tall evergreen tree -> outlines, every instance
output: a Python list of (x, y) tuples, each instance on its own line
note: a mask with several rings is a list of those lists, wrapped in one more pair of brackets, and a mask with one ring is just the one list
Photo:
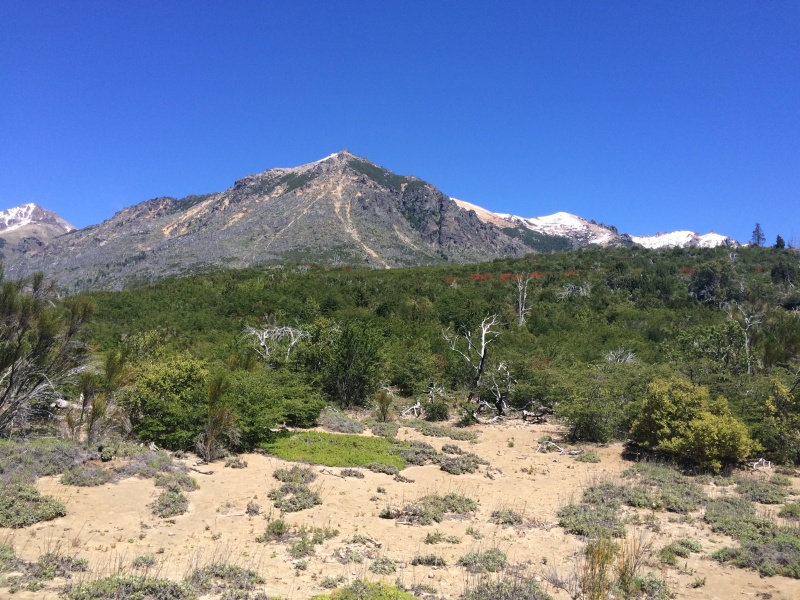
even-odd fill
[(777, 235), (777, 236), (774, 248), (779, 249), (784, 249), (785, 247), (785, 242), (783, 238), (779, 235)]
[(765, 243), (766, 238), (760, 223), (756, 223), (755, 228), (753, 231), (751, 241), (754, 246), (761, 246)]

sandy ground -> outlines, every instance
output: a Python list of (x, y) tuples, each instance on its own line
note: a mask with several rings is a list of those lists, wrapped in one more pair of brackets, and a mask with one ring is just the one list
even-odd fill
[[(400, 439), (421, 439), (440, 449), (443, 443), (453, 443), (491, 462), (477, 474), (453, 476), (435, 466), (411, 467), (402, 472), (414, 483), (399, 483), (389, 476), (364, 470), (365, 479), (340, 478), (338, 469), (313, 467), (320, 474), (314, 485), (322, 491), (323, 505), (285, 517), (291, 525), (334, 526), (340, 535), (318, 546), (305, 571), (296, 570), (285, 543), (257, 543), (254, 538), (266, 528), (266, 516), (247, 517), (244, 507), (253, 500), (269, 513), (268, 491), (279, 485), (271, 473), (287, 462), (256, 454), (243, 456), (249, 466), (245, 469), (223, 468), (222, 462), (211, 465), (212, 475), (193, 473), (201, 488), (189, 494), (190, 511), (169, 521), (152, 516), (148, 506), (159, 494), (152, 481), (133, 478), (95, 488), (78, 488), (61, 485), (56, 478), (41, 479), (37, 488), (64, 501), (68, 516), (19, 531), (0, 530), (0, 539), (11, 539), (19, 556), (32, 561), (47, 551), (56, 550), (88, 559), (90, 571), (75, 578), (92, 578), (115, 572), (134, 573), (130, 564), (139, 555), (154, 553), (158, 561), (149, 574), (177, 579), (185, 577), (193, 567), (219, 559), (257, 570), (264, 577), (266, 594), (300, 600), (326, 591), (319, 584), (326, 577), (382, 579), (368, 570), (372, 560), (342, 565), (332, 553), (356, 533), (367, 534), (379, 542), (381, 548), (371, 548), (372, 557), (385, 556), (401, 563), (397, 573), (382, 578), (390, 582), (423, 583), (434, 587), (441, 597), (456, 598), (463, 592), (469, 576), (455, 561), (468, 551), (496, 547), (507, 553), (511, 562), (528, 562), (528, 572), (543, 576), (554, 567), (566, 575), (582, 542), (557, 526), (556, 510), (571, 499), (579, 500), (584, 487), (598, 480), (617, 479), (628, 465), (621, 459), (622, 447), (617, 445), (596, 449), (603, 461), (596, 464), (576, 462), (572, 456), (536, 453), (540, 435), (560, 433), (556, 425), (533, 425), (516, 422), (481, 427), (477, 444), (425, 437), (410, 429), (401, 429)], [(735, 542), (710, 532), (697, 513), (688, 521), (664, 512), (655, 513), (661, 531), (644, 531), (656, 552), (674, 538), (690, 537), (702, 542), (703, 552), (681, 561), (677, 567), (662, 567), (654, 557), (645, 569), (666, 577), (676, 598), (736, 598), (787, 599), (800, 598), (800, 581), (782, 577), (762, 578), (754, 572), (722, 566), (708, 557), (712, 551)], [(388, 504), (398, 508), (424, 495), (454, 491), (479, 500), (480, 508), (470, 519), (449, 519), (431, 526), (413, 526), (378, 518), (378, 512)], [(506, 507), (524, 513), (527, 523), (522, 527), (503, 527), (489, 523), (491, 511)], [(449, 566), (440, 568), (410, 566), (410, 559), (418, 553), (443, 555)], [(436, 530), (461, 537), (461, 544), (424, 545), (425, 535)], [(36, 592), (19, 591), (12, 597), (22, 599), (56, 598), (59, 580)], [(470, 525), (485, 536), (478, 541), (465, 533)], [(543, 584), (555, 598), (568, 598), (567, 594)], [(800, 490), (800, 480), (794, 479), (795, 488)], [(702, 587), (691, 587), (704, 579)]]

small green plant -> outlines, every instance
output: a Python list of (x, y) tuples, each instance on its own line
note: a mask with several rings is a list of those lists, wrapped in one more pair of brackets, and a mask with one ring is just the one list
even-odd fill
[(259, 515), (261, 513), (261, 509), (260, 505), (250, 500), (246, 506), (245, 511), (247, 515), (251, 517)]
[(264, 533), (256, 537), (256, 542), (265, 542), (278, 540), (286, 536), (290, 532), (290, 527), (283, 518), (268, 521), (266, 529)]
[(192, 477), (184, 473), (168, 473), (156, 475), (154, 482), (156, 487), (164, 488), (173, 492), (184, 491), (193, 491), (199, 488), (196, 480)]
[(530, 600), (552, 600), (551, 596), (541, 589), (540, 585), (535, 579), (513, 574), (506, 575), (504, 574), (493, 580), (480, 579), (477, 584), (473, 582), (468, 583), (468, 588), (462, 596), (460, 600), (515, 600), (519, 599)]
[(459, 455), (463, 454), (463, 450), (458, 446), (454, 444), (444, 444), (442, 447), (442, 453), (448, 454)]
[(319, 493), (310, 489), (306, 484), (300, 483), (286, 483), (276, 489), (271, 490), (268, 494), (268, 498), (273, 500), (275, 507), (284, 512), (296, 512), (312, 508), (323, 503)]
[(370, 566), (369, 570), (377, 574), (384, 575), (388, 575), (396, 572), (397, 569), (396, 562), (386, 557), (377, 557)]
[(454, 457), (446, 456), (441, 458), (437, 461), (443, 471), (456, 475), (460, 475), (466, 473), (472, 473), (476, 472), (481, 464), (485, 465), (489, 463), (472, 453), (463, 453)]
[(364, 432), (364, 426), (358, 421), (349, 417), (339, 410), (332, 407), (326, 407), (319, 415), (318, 421), (321, 426), (330, 431), (349, 434), (358, 434)]
[(490, 522), (501, 525), (508, 525), (513, 526), (522, 524), (524, 519), (522, 514), (509, 508), (502, 508), (491, 512)]
[(580, 454), (576, 455), (575, 460), (579, 462), (592, 463), (597, 463), (601, 462), (600, 456), (594, 451), (588, 451)]
[(702, 548), (701, 543), (690, 539), (682, 538), (672, 542), (663, 548), (659, 553), (659, 559), (664, 563), (676, 566), (678, 558), (688, 558), (691, 553), (701, 552)]
[(125, 576), (116, 575), (108, 577), (67, 586), (62, 595), (68, 600), (100, 600), (129, 598), (181, 600), (195, 600), (197, 596), (193, 589), (186, 583), (180, 583), (167, 580), (141, 576)]
[(786, 504), (779, 510), (778, 516), (783, 518), (796, 520), (800, 520), (800, 503), (795, 502)]
[[(338, 590), (329, 595), (316, 596), (311, 600), (415, 600), (414, 596), (402, 590), (395, 586), (380, 582), (374, 583), (363, 580), (356, 580), (345, 587)], [(338, 582), (339, 578), (334, 579), (328, 578), (323, 583), (329, 579)], [(343, 583), (344, 579), (342, 577), (339, 583)]]
[(232, 456), (225, 459), (224, 467), (239, 469), (247, 468), (248, 463), (239, 456)]
[(379, 422), (384, 423), (390, 421), (392, 414), (392, 403), (393, 399), (391, 394), (386, 390), (380, 390), (374, 395), (373, 400), (375, 411), (375, 415)]
[(443, 520), (446, 514), (466, 515), (477, 510), (477, 503), (468, 497), (453, 493), (449, 493), (444, 496), (434, 494), (424, 496), (412, 504), (408, 505), (401, 511), (392, 512), (393, 516), (381, 517), (385, 518), (397, 518), (401, 516), (413, 522), (418, 522), (423, 525), (429, 525), (435, 522), (439, 523)]
[(412, 558), (411, 563), (414, 566), (429, 566), (442, 567), (446, 566), (446, 561), (441, 557), (434, 554), (421, 555), (417, 554)]
[(295, 465), (290, 469), (278, 468), (273, 473), (273, 477), (286, 484), (307, 484), (312, 482), (317, 478), (317, 474), (309, 467), (302, 467)]
[(559, 525), (572, 534), (593, 538), (610, 535), (614, 537), (622, 537), (625, 533), (624, 525), (618, 516), (615, 508), (607, 506), (595, 506), (587, 504), (568, 504), (558, 510)]
[(505, 568), (508, 564), (507, 557), (505, 553), (496, 548), (493, 548), (488, 550), (471, 552), (463, 556), (459, 559), (457, 564), (464, 567), (471, 573), (491, 572), (496, 572)]
[(153, 515), (163, 518), (166, 518), (180, 515), (185, 513), (188, 509), (188, 499), (182, 491), (175, 491), (167, 489), (162, 492), (151, 506)]
[(424, 541), (425, 544), (438, 544), (444, 541), (445, 537), (443, 533), (438, 530), (428, 533), (425, 538)]
[(90, 487), (99, 486), (109, 482), (113, 479), (112, 473), (107, 470), (100, 467), (89, 465), (80, 465), (71, 468), (64, 473), (61, 478), (61, 483), (65, 485), (69, 485), (81, 487)]
[(223, 562), (214, 562), (202, 567), (194, 569), (187, 579), (188, 583), (202, 594), (223, 594), (224, 597), (239, 598), (244, 597), (236, 591), (247, 591), (254, 590), (256, 586), (264, 583), (264, 579), (255, 571)]
[(131, 566), (135, 569), (144, 569), (149, 568), (155, 566), (156, 562), (157, 562), (155, 556), (152, 554), (145, 554), (137, 557), (131, 562)]
[(333, 589), (343, 584), (346, 580), (344, 576), (340, 575), (334, 577), (330, 576), (325, 577), (320, 583), (320, 586), (326, 589)]
[(348, 468), (349, 469), (344, 469), (340, 471), (340, 475), (344, 477), (351, 477), (359, 479), (364, 479), (365, 476), (364, 473), (356, 469), (352, 469)]
[(383, 437), (389, 439), (393, 439), (398, 435), (400, 424), (388, 422), (378, 422), (371, 425), (370, 429), (374, 435)]
[(23, 484), (0, 485), (0, 527), (11, 528), (17, 528), (26, 527), (42, 521), (48, 521), (66, 515), (66, 510), (62, 503), (48, 496), (43, 496), (34, 486)]
[(472, 526), (468, 526), (465, 533), (470, 536), (477, 540), (482, 539), (484, 536), (480, 531), (476, 529)]
[(381, 473), (393, 476), (399, 474), (399, 469), (393, 465), (380, 462), (373, 462), (366, 466), (369, 470), (377, 473)]
[[(736, 480), (736, 491), (745, 498), (753, 502), (758, 502), (764, 504), (779, 504), (783, 503), (788, 493), (787, 485), (782, 481), (785, 480), (791, 486), (791, 481), (780, 475), (775, 475), (773, 479), (767, 482), (750, 477), (741, 477)], [(778, 484), (773, 481), (775, 477), (782, 478)]]

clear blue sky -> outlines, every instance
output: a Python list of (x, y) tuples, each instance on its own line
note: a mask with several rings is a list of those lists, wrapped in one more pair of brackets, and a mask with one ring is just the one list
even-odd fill
[(102, 221), (121, 208), (157, 196), (223, 191), (240, 177), (274, 167), (300, 165), (345, 148), (397, 172), (425, 178), (446, 193), (496, 211), (533, 216), (565, 211), (612, 224), (633, 235), (680, 229), (721, 232), (746, 242), (758, 220), (771, 244), (779, 232), (787, 240), (800, 231), (800, 1), (471, 2), (442, 0), (419, 2), (338, 1), (232, 2), (0, 0), (0, 209), (32, 201), (56, 212), (79, 227)]

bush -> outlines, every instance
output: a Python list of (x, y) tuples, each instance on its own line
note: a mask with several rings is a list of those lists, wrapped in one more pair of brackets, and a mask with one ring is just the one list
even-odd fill
[(421, 555), (417, 554), (412, 558), (411, 563), (414, 566), (429, 566), (442, 567), (446, 566), (446, 561), (441, 557), (434, 554)]
[(601, 462), (599, 455), (593, 451), (588, 451), (580, 454), (575, 457), (575, 460), (579, 462), (592, 463), (597, 463)]
[(365, 467), (371, 463), (386, 463), (395, 466), (398, 470), (407, 467), (404, 459), (398, 455), (389, 453), (395, 445), (385, 438), (343, 434), (336, 434), (308, 431), (310, 432), (278, 434), (271, 441), (260, 444), (263, 449), (287, 461), (317, 464), (333, 467)]
[(377, 574), (384, 575), (388, 575), (396, 572), (397, 567), (394, 561), (386, 557), (379, 557), (373, 561), (372, 565), (370, 565), (369, 570)]
[(154, 482), (156, 487), (160, 487), (174, 492), (185, 491), (193, 491), (199, 488), (196, 479), (184, 473), (169, 473), (167, 474), (160, 474), (156, 476)]
[(268, 497), (274, 501), (274, 506), (284, 512), (296, 512), (312, 508), (323, 503), (318, 492), (312, 491), (305, 483), (287, 483), (273, 490), (268, 493)]
[(312, 482), (317, 478), (317, 474), (310, 468), (306, 467), (302, 467), (295, 465), (290, 469), (278, 468), (273, 473), (273, 477), (283, 483), (292, 484), (307, 484)]
[(9, 528), (22, 528), (43, 521), (48, 521), (66, 515), (66, 510), (62, 503), (48, 496), (43, 496), (34, 486), (21, 484), (0, 484), (0, 527)]
[(115, 600), (140, 598), (150, 600), (195, 600), (198, 596), (187, 584), (149, 577), (127, 576), (114, 575), (109, 577), (88, 582), (83, 582), (76, 585), (67, 585), (63, 593), (64, 597), (68, 600)]
[(88, 465), (82, 465), (71, 468), (64, 473), (61, 478), (61, 483), (65, 485), (71, 485), (81, 487), (92, 487), (102, 485), (109, 482), (113, 479), (112, 473), (105, 469), (99, 467)]
[(365, 428), (363, 424), (356, 420), (349, 417), (342, 412), (332, 407), (327, 407), (319, 414), (319, 424), (330, 431), (341, 433), (358, 434), (363, 432)]
[(691, 553), (696, 553), (701, 551), (702, 547), (700, 543), (690, 539), (682, 538), (672, 542), (663, 548), (659, 554), (659, 559), (663, 562), (672, 565), (677, 564), (677, 558), (688, 558)]
[(230, 590), (254, 590), (255, 586), (264, 583), (264, 579), (255, 571), (226, 563), (216, 562), (200, 568), (194, 569), (187, 579), (188, 583), (203, 594), (218, 594)]
[(340, 471), (340, 475), (344, 477), (351, 477), (359, 479), (364, 479), (365, 475), (360, 471), (356, 469), (344, 469)]
[(503, 509), (496, 510), (491, 513), (490, 521), (493, 523), (503, 525), (519, 525), (523, 523), (523, 515), (509, 508), (501, 508)]
[(243, 460), (240, 456), (233, 456), (226, 459), (224, 466), (229, 468), (240, 469), (246, 468), (248, 465), (247, 461)]
[(563, 527), (567, 532), (581, 536), (593, 538), (605, 536), (621, 537), (625, 535), (625, 529), (614, 508), (606, 505), (593, 506), (586, 504), (569, 504), (559, 509), (557, 514), (559, 518), (559, 526)]
[(479, 551), (471, 552), (463, 556), (459, 559), (457, 564), (464, 567), (471, 573), (491, 572), (496, 572), (505, 568), (508, 563), (506, 554), (498, 549), (495, 548), (484, 551)]
[(444, 496), (434, 494), (424, 496), (414, 503), (407, 506), (395, 516), (382, 518), (395, 518), (402, 516), (411, 521), (418, 522), (424, 525), (429, 525), (435, 522), (439, 523), (443, 520), (446, 514), (453, 514), (464, 515), (476, 511), (478, 507), (476, 502), (468, 497), (453, 493), (449, 493)]
[(450, 406), (446, 399), (441, 397), (434, 397), (433, 399), (427, 398), (421, 401), (425, 419), (430, 422), (445, 421), (450, 418)]
[[(374, 583), (363, 580), (357, 580), (347, 586), (328, 595), (320, 596), (315, 596), (310, 600), (416, 600), (414, 596), (397, 588), (398, 587), (382, 583)], [(342, 577), (331, 579), (329, 580), (334, 585), (341, 583)]]
[(373, 462), (367, 466), (370, 471), (390, 475), (396, 475), (400, 472), (396, 466), (380, 462)]
[(399, 431), (399, 424), (387, 422), (378, 422), (369, 427), (374, 435), (389, 438), (395, 438)]
[(410, 426), (416, 429), (424, 436), (437, 437), (446, 437), (458, 441), (473, 441), (477, 439), (478, 433), (474, 431), (450, 427), (434, 425), (426, 421), (416, 422), (412, 421), (406, 423)]
[(180, 515), (185, 513), (188, 509), (188, 500), (181, 490), (175, 491), (167, 489), (162, 492), (152, 506), (152, 511), (154, 515), (162, 518), (166, 518)]
[(694, 462), (704, 468), (718, 471), (724, 466), (737, 463), (745, 459), (756, 447), (742, 422), (730, 415), (729, 403), (723, 397), (712, 400), (707, 389), (679, 379), (654, 380), (649, 386), (643, 402), (631, 427), (631, 435), (636, 442), (644, 446), (678, 455)]
[(783, 518), (796, 520), (800, 520), (800, 503), (795, 502), (793, 503), (788, 503), (781, 508), (778, 514), (778, 516)]
[(781, 484), (776, 484), (771, 481), (766, 482), (750, 477), (739, 477), (736, 481), (736, 491), (749, 501), (765, 504), (780, 504), (784, 502), (788, 492), (785, 486)]
[(480, 464), (489, 464), (484, 460), (472, 453), (463, 453), (454, 457), (443, 457), (438, 460), (441, 470), (455, 475), (459, 475), (465, 473), (474, 473)]
[(87, 452), (75, 443), (57, 439), (36, 439), (22, 442), (7, 440), (0, 440), (0, 483), (33, 483), (40, 477), (60, 474), (83, 463), (87, 457)]
[(551, 596), (542, 590), (539, 583), (532, 578), (528, 578), (516, 576), (504, 576), (497, 580), (489, 581), (483, 580), (475, 586), (469, 586), (466, 592), (461, 596), (461, 600), (552, 600)]

